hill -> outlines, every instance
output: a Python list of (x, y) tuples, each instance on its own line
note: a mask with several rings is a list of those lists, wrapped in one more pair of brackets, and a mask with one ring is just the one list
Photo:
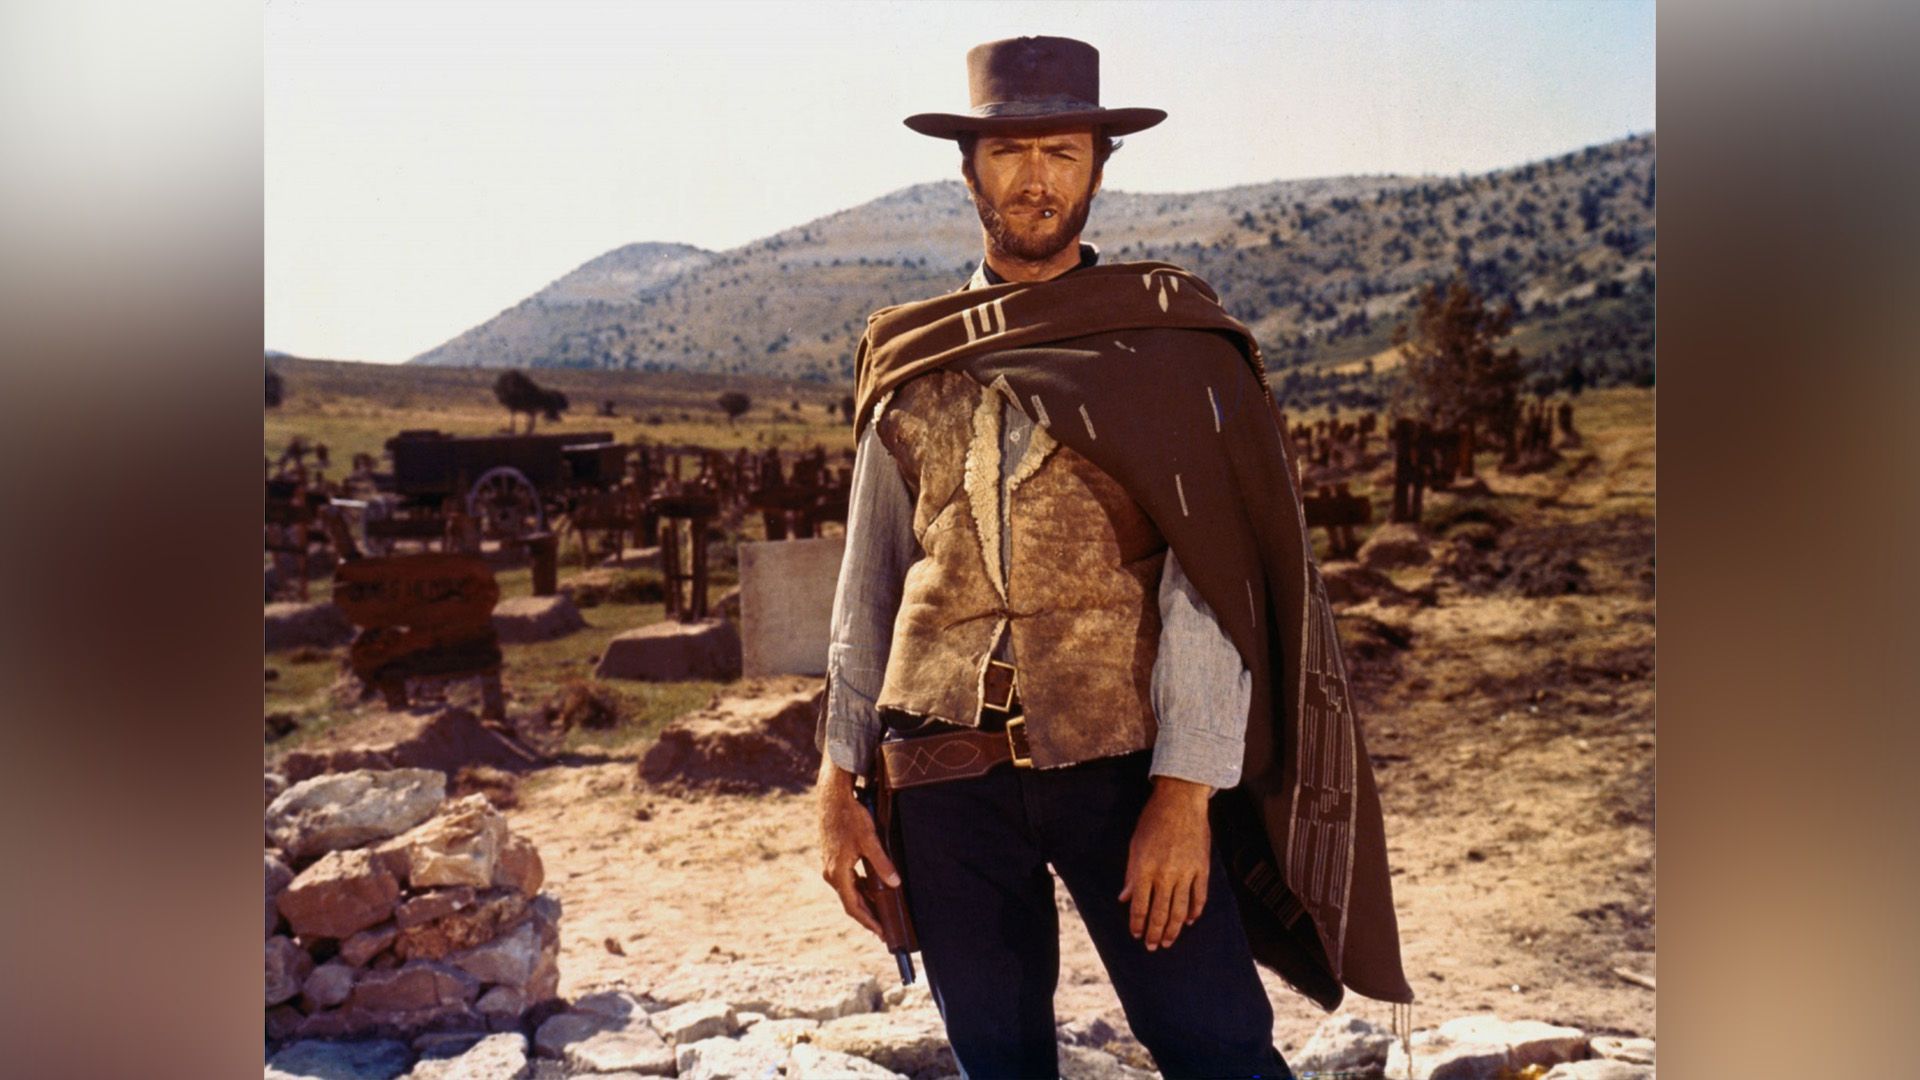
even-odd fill
[[(1386, 360), (1391, 329), (1419, 288), (1463, 268), (1483, 294), (1512, 301), (1521, 313), (1515, 340), (1546, 381), (1577, 360), (1593, 383), (1651, 383), (1656, 239), (1654, 134), (1646, 133), (1507, 169), (1450, 178), (1378, 176), (1286, 181), (1186, 194), (1102, 192), (1086, 233), (1109, 260), (1162, 259), (1188, 267), (1214, 284), (1230, 312), (1254, 328), (1275, 371), (1292, 367), (1317, 379), (1343, 365)], [(953, 289), (978, 261), (978, 222), (958, 180), (917, 185), (722, 253), (669, 244), (633, 244), (598, 257), (493, 319), (414, 359), (426, 365), (705, 372), (780, 376), (836, 385), (851, 378), (851, 355), (868, 311)], [(1125, 177), (1125, 150), (1110, 165), (1115, 180)]]

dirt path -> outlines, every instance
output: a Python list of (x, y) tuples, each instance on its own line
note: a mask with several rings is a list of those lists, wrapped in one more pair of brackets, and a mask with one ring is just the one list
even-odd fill
[[(1563, 474), (1484, 478), (1496, 496), (1521, 496), (1534, 507), (1500, 539), (1505, 553), (1576, 558), (1586, 574), (1585, 592), (1533, 598), (1502, 590), (1476, 595), (1433, 568), (1395, 575), (1402, 585), (1433, 584), (1439, 603), (1430, 607), (1359, 605), (1342, 611), (1343, 632), (1373, 622), (1411, 636), (1409, 648), (1353, 661), (1366, 692), (1361, 709), (1380, 781), (1407, 969), (1418, 995), (1417, 1025), (1479, 1010), (1574, 1024), (1592, 1031), (1655, 1036), (1653, 993), (1616, 977), (1614, 967), (1654, 976), (1652, 492), (1654, 488), (1651, 395), (1617, 406), (1617, 422), (1591, 431)], [(632, 756), (530, 774), (510, 819), (540, 846), (552, 890), (562, 901), (562, 991), (570, 995), (615, 984), (643, 989), (654, 967), (716, 954), (870, 971), (890, 986), (898, 977), (876, 941), (845, 919), (819, 875), (811, 802), (805, 795), (666, 797), (638, 786)], [(1063, 959), (1058, 1004), (1061, 1018), (1101, 1014), (1124, 1030), (1119, 1006), (1063, 892)], [(1276, 1038), (1285, 1050), (1298, 1047), (1321, 1017), (1316, 1007), (1264, 972), (1276, 1008)], [(1345, 1010), (1386, 1024), (1387, 1006), (1351, 997)]]

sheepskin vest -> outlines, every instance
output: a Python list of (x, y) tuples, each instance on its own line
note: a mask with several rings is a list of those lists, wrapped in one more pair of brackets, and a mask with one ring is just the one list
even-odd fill
[[(1000, 493), (1001, 394), (956, 371), (937, 370), (907, 381), (881, 406), (877, 434), (899, 465), (915, 503), (913, 529), (924, 555), (907, 572), (879, 706), (978, 728), (988, 661), (1004, 626), (1011, 637), (1032, 760), (1041, 769), (1149, 748), (1157, 735), (1150, 686), (1160, 629), (1157, 589), (1168, 545), (1121, 484), (1037, 425), (1024, 455), (1008, 477), (1004, 513)], [(1002, 572), (1001, 531), (1008, 535), (1009, 566)]]

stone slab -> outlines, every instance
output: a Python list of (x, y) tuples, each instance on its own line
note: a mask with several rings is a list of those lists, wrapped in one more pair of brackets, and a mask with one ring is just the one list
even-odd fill
[(685, 624), (670, 620), (624, 632), (611, 639), (595, 670), (594, 677), (658, 681), (710, 680), (727, 682), (741, 675), (741, 638), (731, 622), (723, 619), (714, 618)]
[(845, 537), (827, 537), (739, 544), (740, 608), (743, 673), (747, 677), (778, 674), (824, 675), (833, 598), (844, 553)]

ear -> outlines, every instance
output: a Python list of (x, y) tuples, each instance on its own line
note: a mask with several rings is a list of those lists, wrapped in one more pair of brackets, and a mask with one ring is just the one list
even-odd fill
[(1095, 172), (1093, 179), (1088, 195), (1089, 199), (1096, 195), (1099, 191), (1103, 182), (1103, 168)]

